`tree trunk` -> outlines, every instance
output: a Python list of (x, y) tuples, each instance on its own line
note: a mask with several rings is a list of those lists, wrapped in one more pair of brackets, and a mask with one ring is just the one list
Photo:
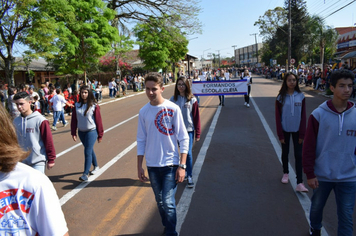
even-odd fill
[(10, 55), (5, 59), (4, 64), (5, 62), (5, 69), (4, 67), (6, 81), (7, 81), (9, 86), (15, 86), (14, 75), (14, 66), (15, 58)]
[(324, 53), (325, 45), (322, 41), (320, 47), (320, 59), (321, 67), (323, 68), (321, 68), (323, 71), (324, 63)]

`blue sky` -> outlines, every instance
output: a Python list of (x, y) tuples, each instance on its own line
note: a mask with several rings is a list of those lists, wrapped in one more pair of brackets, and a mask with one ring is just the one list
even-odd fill
[[(255, 37), (249, 34), (259, 33), (258, 27), (253, 26), (255, 21), (269, 9), (273, 9), (278, 6), (284, 6), (284, 0), (201, 0), (200, 5), (202, 8), (202, 13), (198, 16), (203, 25), (203, 30), (202, 34), (190, 35), (186, 38), (191, 39), (188, 46), (189, 53), (199, 58), (203, 56), (203, 52), (206, 59), (208, 53), (213, 53), (217, 54), (219, 49), (221, 57), (230, 57), (234, 54), (232, 45), (236, 45), (236, 48), (244, 47), (255, 43)], [(311, 15), (316, 14), (324, 17), (328, 15), (351, 2), (353, 0), (306, 0), (308, 11)], [(353, 2), (352, 4), (325, 19), (327, 25), (335, 27), (345, 27), (354, 25), (356, 21), (356, 2)], [(21, 56), (20, 52), (27, 49), (21, 45), (15, 45), (15, 56)], [(257, 36), (257, 42), (262, 43), (262, 37)], [(138, 49), (138, 45), (133, 48)]]
[[(204, 54), (205, 58), (208, 53), (218, 53), (217, 50), (220, 50), (220, 55), (231, 57), (233, 54), (233, 45), (237, 45), (238, 48), (250, 45), (255, 43), (255, 37), (249, 35), (255, 33), (259, 33), (258, 27), (253, 26), (255, 21), (269, 9), (273, 9), (278, 6), (284, 7), (284, 0), (201, 0), (200, 4), (204, 11), (199, 15), (199, 19), (203, 22), (203, 33), (195, 35), (188, 36), (188, 39), (191, 39), (188, 46), (189, 53), (200, 58)], [(353, 1), (351, 0), (306, 0), (308, 11), (311, 15), (316, 14), (325, 17), (340, 8)], [(353, 2), (352, 4), (325, 19), (326, 24), (335, 27), (343, 27), (352, 26), (356, 21), (356, 2)], [(262, 43), (262, 37), (257, 37), (257, 42)]]

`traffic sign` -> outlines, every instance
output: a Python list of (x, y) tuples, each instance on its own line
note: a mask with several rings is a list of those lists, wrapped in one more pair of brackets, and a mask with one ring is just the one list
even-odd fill
[(293, 58), (291, 58), (290, 63), (293, 64), (295, 63), (295, 59)]

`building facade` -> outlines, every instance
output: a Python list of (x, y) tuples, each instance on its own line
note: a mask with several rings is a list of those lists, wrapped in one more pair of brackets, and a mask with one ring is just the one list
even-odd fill
[(356, 67), (356, 27), (342, 27), (338, 28), (334, 28), (339, 34), (339, 36), (337, 42), (337, 50), (336, 54), (337, 58), (350, 67), (350, 69), (355, 69)]
[(235, 52), (236, 64), (239, 66), (254, 66), (261, 61), (260, 57), (259, 55), (257, 59), (258, 51), (262, 48), (263, 44), (261, 43), (256, 43), (258, 44), (253, 44), (248, 46), (236, 49), (235, 50), (234, 54)]

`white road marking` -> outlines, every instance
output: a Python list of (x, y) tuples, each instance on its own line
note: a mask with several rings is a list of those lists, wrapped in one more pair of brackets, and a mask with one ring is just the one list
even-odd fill
[[(112, 130), (112, 129), (116, 128), (121, 125), (122, 125), (131, 120), (139, 116), (137, 115), (139, 114), (137, 114), (133, 116), (113, 126), (105, 130), (104, 129), (104, 133), (105, 133)], [(82, 145), (81, 141), (80, 143), (77, 144), (63, 151), (56, 155), (56, 158), (58, 158), (63, 155)]]
[[(197, 183), (206, 155), (208, 149), (218, 120), (221, 110), (221, 106), (219, 106), (214, 116), (213, 120), (211, 124), (208, 132), (204, 140), (204, 142), (200, 150), (193, 168), (193, 172), (192, 174), (194, 178), (196, 183)], [(193, 188), (185, 188), (177, 206), (176, 213), (177, 211), (177, 220), (176, 231), (179, 233), (188, 211), (190, 206), (192, 197), (195, 191), (195, 188), (196, 184), (195, 184)]]
[(134, 148), (135, 148), (137, 144), (136, 141), (133, 143), (120, 153), (102, 167), (101, 167), (97, 173), (97, 174), (90, 176), (87, 182), (83, 182), (80, 184), (75, 188), (63, 196), (60, 200), (60, 202), (61, 206), (62, 206), (73, 197), (77, 194), (89, 184), (97, 178), (102, 174), (109, 168), (113, 165), (125, 155), (129, 152)]
[[(280, 163), (282, 163), (281, 156), (282, 151), (279, 142), (273, 133), (263, 115), (253, 98), (252, 99), (252, 95), (250, 98), (261, 121), (263, 125), (272, 144)], [(289, 179), (293, 181), (289, 181), (292, 186), (299, 201), (305, 213), (306, 218), (309, 224), (310, 224), (309, 217), (311, 202), (308, 196), (304, 193), (300, 193), (295, 191), (296, 185), (297, 185), (295, 181), (296, 177), (296, 176), (295, 172), (293, 168), (289, 163)], [(328, 236), (328, 234), (324, 226), (322, 229), (322, 235), (324, 236)]]

